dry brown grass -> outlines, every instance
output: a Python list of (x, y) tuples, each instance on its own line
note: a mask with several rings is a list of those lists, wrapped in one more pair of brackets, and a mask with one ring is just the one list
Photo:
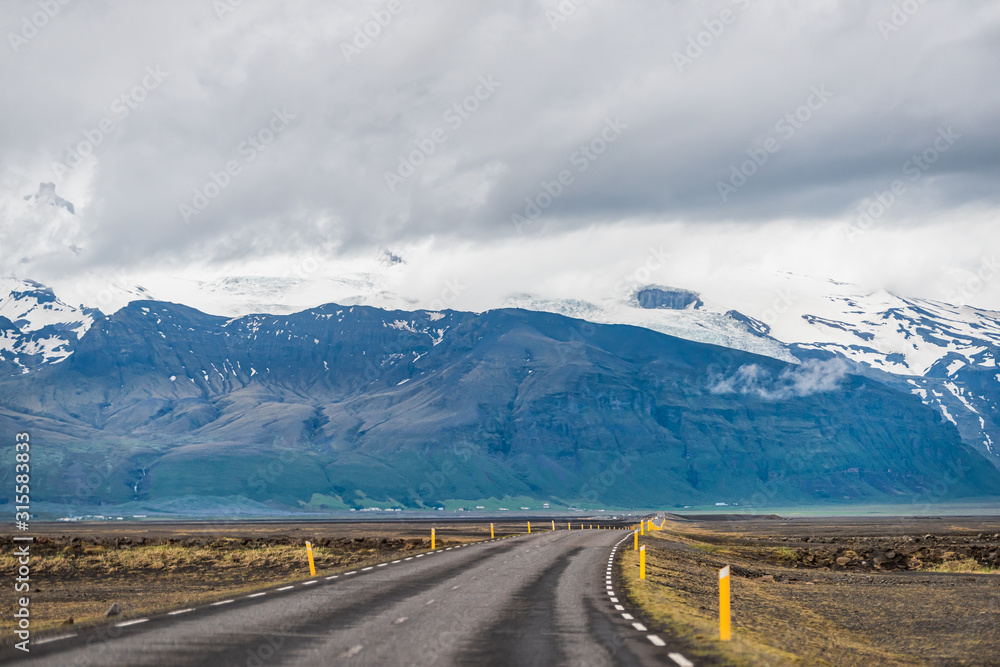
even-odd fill
[[(680, 539), (663, 530), (641, 540), (647, 547), (647, 580), (638, 580), (638, 558), (631, 549), (624, 552), (621, 566), (629, 601), (638, 605), (659, 629), (694, 642), (691, 658), (740, 665), (877, 665), (982, 664), (983, 655), (1000, 655), (1000, 606), (995, 601), (1000, 588), (992, 577), (981, 578), (928, 576), (917, 573), (863, 574), (809, 570), (782, 564), (794, 551), (783, 547), (769, 549), (766, 561), (746, 556), (740, 547), (728, 548), (717, 534), (700, 546), (688, 526)], [(718, 568), (733, 564), (733, 641), (724, 643), (718, 640)], [(960, 562), (952, 572), (983, 573), (983, 568), (974, 562)], [(759, 578), (763, 572), (778, 578), (778, 582)]]

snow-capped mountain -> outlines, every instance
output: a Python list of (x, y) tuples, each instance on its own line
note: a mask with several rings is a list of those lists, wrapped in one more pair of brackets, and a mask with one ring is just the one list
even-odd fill
[[(859, 297), (830, 296), (814, 306), (811, 312), (801, 314), (794, 340), (787, 340), (796, 356), (803, 358), (825, 353), (846, 358), (864, 369), (879, 371), (880, 378), (904, 384), (927, 404), (940, 410), (944, 418), (957, 426), (964, 440), (1000, 465), (1000, 450), (995, 444), (1000, 438), (1000, 374), (996, 361), (1000, 354), (1000, 313), (928, 300), (908, 299), (880, 291)], [(787, 336), (791, 326), (780, 332)]]
[[(965, 306), (898, 296), (885, 291), (866, 293), (855, 285), (784, 275), (788, 287), (771, 307), (671, 287), (645, 285), (624, 296), (599, 300), (551, 299), (529, 294), (512, 295), (498, 306), (560, 314), (596, 323), (634, 325), (691, 341), (721, 346), (794, 363), (805, 359), (837, 357), (849, 361), (853, 372), (866, 374), (918, 396), (956, 426), (964, 440), (1000, 467), (1000, 381), (1000, 313)], [(408, 310), (418, 309), (416, 302), (389, 289), (391, 282), (377, 272), (357, 272), (342, 278), (237, 276), (208, 281), (176, 281), (158, 286), (174, 301), (230, 318), (250, 313), (288, 314), (331, 302)], [(0, 363), (5, 373), (23, 373), (38, 365), (60, 362), (72, 353), (75, 343), (102, 314), (97, 310), (71, 307), (58, 299), (51, 289), (31, 281), (9, 279), (0, 283)], [(152, 297), (148, 289), (120, 289), (126, 300)]]
[(904, 298), (884, 291), (863, 294), (855, 285), (806, 279), (774, 308), (764, 311), (770, 324), (728, 308), (737, 307), (684, 290), (654, 286), (643, 287), (627, 297), (595, 303), (578, 300), (548, 300), (521, 294), (508, 299), (506, 306), (558, 313), (602, 323), (628, 324), (648, 328), (681, 338), (733, 348), (788, 361), (835, 357), (850, 361), (853, 372), (866, 374), (920, 396), (923, 402), (939, 410), (944, 419), (956, 425), (964, 440), (1000, 467), (1000, 371), (1000, 313), (928, 300)]
[(52, 289), (33, 281), (14, 279), (0, 279), (0, 371), (7, 373), (26, 373), (32, 368), (65, 360), (73, 351), (77, 342), (96, 320), (104, 316), (99, 310), (68, 305), (57, 298)]
[[(707, 309), (695, 293), (666, 287), (648, 286), (623, 299), (608, 299), (597, 304), (579, 300), (562, 300), (544, 299), (525, 294), (510, 296), (502, 307), (551, 312), (603, 324), (625, 324), (642, 327), (691, 341), (712, 344), (771, 357), (789, 362), (797, 362), (796, 358), (787, 347), (767, 334), (768, 326), (734, 310), (722, 312)], [(680, 295), (692, 295), (690, 301), (670, 299)]]

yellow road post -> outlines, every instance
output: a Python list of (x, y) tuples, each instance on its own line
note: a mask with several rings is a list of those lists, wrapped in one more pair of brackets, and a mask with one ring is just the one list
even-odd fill
[(640, 579), (644, 580), (646, 577), (645, 575), (646, 569), (645, 546), (640, 547)]
[(494, 524), (492, 523), (490, 524), (491, 534), (491, 539), (494, 539)]
[(720, 640), (727, 641), (731, 640), (730, 597), (730, 568), (728, 565), (719, 571), (720, 619)]
[(553, 519), (552, 522), (552, 531), (555, 531), (555, 523)]
[(312, 546), (311, 542), (307, 541), (306, 543), (306, 548), (311, 576), (315, 576), (316, 572), (314, 563), (314, 559)]
[(531, 528), (530, 521), (528, 521), (527, 524), (527, 530), (528, 534), (531, 534)]
[(634, 531), (634, 550), (638, 551), (638, 541), (639, 535), (638, 531)]
[(436, 534), (435, 529), (432, 528), (431, 535), (431, 548), (433, 551), (436, 547)]

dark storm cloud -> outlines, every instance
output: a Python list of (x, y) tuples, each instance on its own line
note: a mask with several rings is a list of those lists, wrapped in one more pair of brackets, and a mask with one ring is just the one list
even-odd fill
[[(1000, 52), (1000, 8), (981, 2), (760, 2), (745, 0), (702, 3), (579, 0), (503, 2), (288, 2), (190, 0), (166, 3), (5, 2), (0, 22), (6, 34), (0, 69), (5, 117), (0, 142), (5, 197), (33, 193), (40, 181), (56, 181), (58, 192), (77, 204), (73, 262), (101, 264), (230, 259), (308, 248), (341, 249), (434, 237), (478, 241), (518, 236), (512, 215), (531, 221), (520, 233), (577, 228), (622, 219), (762, 222), (776, 218), (849, 223), (863, 204), (901, 179), (908, 185), (881, 224), (929, 224), (964, 206), (995, 207), (1000, 149), (1000, 89), (995, 85)], [(20, 233), (38, 222), (6, 212), (4, 263), (40, 248), (15, 245)], [(905, 169), (912, 156), (931, 155), (941, 131), (957, 138), (916, 173)], [(94, 145), (77, 167), (66, 148)], [(608, 123), (620, 128), (610, 142)]]

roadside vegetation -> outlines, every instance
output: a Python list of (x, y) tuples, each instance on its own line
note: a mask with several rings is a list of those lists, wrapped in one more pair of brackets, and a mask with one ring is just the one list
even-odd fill
[[(698, 664), (773, 665), (863, 665), (986, 664), (985, 656), (1000, 655), (1000, 575), (993, 563), (1000, 534), (859, 536), (823, 535), (820, 525), (807, 537), (707, 530), (693, 533), (690, 524), (667, 523), (667, 530), (654, 532), (639, 539), (646, 547), (647, 579), (639, 580), (637, 554), (630, 548), (624, 551), (619, 566), (629, 601), (650, 621), (654, 628), (688, 642), (684, 653)], [(719, 642), (718, 609), (718, 570), (727, 565), (731, 566), (733, 638), (731, 642)]]

